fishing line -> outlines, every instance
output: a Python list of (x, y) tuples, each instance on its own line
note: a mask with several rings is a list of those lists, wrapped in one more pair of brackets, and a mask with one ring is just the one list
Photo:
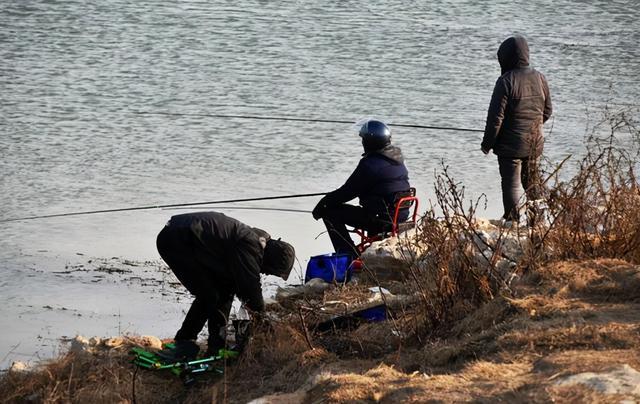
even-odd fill
[(325, 195), (327, 193), (310, 193), (308, 194), (299, 194), (272, 196), (252, 198), (234, 199), (200, 202), (199, 202), (159, 205), (155, 205), (109, 209), (87, 211), (73, 212), (54, 214), (33, 216), (5, 219), (0, 220), (0, 223), (16, 221), (30, 220), (47, 218), (73, 216), (117, 212), (156, 209), (177, 208), (191, 206), (215, 204), (257, 201), (283, 199), (300, 198), (304, 197), (321, 196)]
[(183, 207), (163, 208), (163, 210), (172, 210), (201, 209), (206, 210), (206, 209), (229, 210), (252, 210), (275, 211), (285, 212), (302, 213), (309, 214), (313, 212), (310, 210), (295, 209), (285, 208), (263, 207), (239, 206), (199, 206), (195, 207)]
[[(207, 114), (201, 113), (180, 113), (162, 112), (140, 111), (134, 111), (134, 113), (141, 115), (155, 115), (197, 117), (220, 118), (237, 119), (260, 120), (288, 121), (301, 122), (329, 123), (350, 124), (354, 124), (355, 121), (322, 119), (313, 118), (291, 117), (264, 116), (250, 115)], [(388, 126), (411, 128), (442, 130), (469, 132), (484, 132), (483, 130), (457, 127), (434, 126), (411, 124), (387, 123)]]

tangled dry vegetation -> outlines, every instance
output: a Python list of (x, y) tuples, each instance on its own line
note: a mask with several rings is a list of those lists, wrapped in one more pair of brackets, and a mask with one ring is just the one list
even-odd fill
[[(196, 385), (186, 389), (178, 378), (168, 373), (137, 370), (128, 362), (127, 347), (84, 354), (69, 354), (29, 372), (9, 372), (0, 379), (1, 402), (132, 402), (137, 403), (188, 402), (247, 402), (262, 396), (262, 403), (335, 402), (551, 402), (605, 402), (640, 399), (640, 391), (607, 391), (566, 380), (572, 374), (640, 368), (640, 192), (637, 179), (639, 132), (625, 114), (609, 114), (603, 122), (613, 129), (604, 137), (595, 136), (602, 127), (596, 126), (587, 141), (587, 152), (573, 175), (563, 175), (563, 164), (545, 170), (545, 211), (526, 229), (501, 229), (495, 237), (488, 237), (475, 213), (481, 201), (465, 202), (464, 188), (450, 177), (445, 168), (437, 178), (434, 207), (425, 213), (413, 242), (422, 254), (408, 254), (398, 279), (384, 280), (371, 273), (367, 281), (332, 288), (269, 308), (278, 318), (267, 328), (258, 330), (241, 359), (227, 367), (224, 375), (203, 374)], [(321, 307), (338, 300), (354, 305), (366, 301), (371, 286), (382, 286), (395, 294), (411, 296), (400, 305), (389, 304), (389, 320), (381, 322), (347, 321), (322, 328)], [(507, 245), (514, 240), (521, 242), (517, 254)], [(627, 136), (624, 148), (617, 144), (622, 133)]]
[[(592, 133), (587, 140), (587, 154), (580, 163), (577, 174), (568, 181), (559, 181), (557, 172), (553, 177), (555, 181), (547, 196), (547, 203), (552, 220), (540, 243), (539, 251), (547, 251), (548, 260), (576, 259), (594, 257), (606, 257), (627, 259), (632, 262), (640, 263), (640, 194), (637, 173), (640, 156), (640, 131), (625, 113), (613, 113), (607, 111), (603, 120), (595, 125)], [(608, 128), (608, 133), (598, 136), (604, 127)]]

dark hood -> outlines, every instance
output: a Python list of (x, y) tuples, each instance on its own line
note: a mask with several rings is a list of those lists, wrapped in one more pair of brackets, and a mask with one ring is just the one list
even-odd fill
[(293, 246), (279, 239), (277, 240), (269, 239), (266, 244), (264, 251), (262, 267), (264, 273), (281, 277), (285, 282), (289, 276), (295, 261), (295, 250)]
[(501, 73), (503, 74), (510, 70), (517, 68), (528, 67), (529, 65), (529, 48), (526, 39), (521, 36), (514, 36), (505, 40), (500, 46), (497, 53), (498, 58), (501, 68)]
[(383, 148), (378, 150), (363, 154), (365, 156), (371, 154), (379, 154), (383, 156), (397, 164), (401, 164), (404, 163), (404, 158), (400, 148), (390, 144)]

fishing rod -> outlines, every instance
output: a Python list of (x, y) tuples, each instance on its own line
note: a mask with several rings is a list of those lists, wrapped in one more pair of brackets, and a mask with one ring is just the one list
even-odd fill
[[(134, 113), (141, 115), (154, 115), (177, 116), (200, 117), (237, 119), (260, 120), (288, 121), (301, 122), (331, 123), (348, 124), (354, 124), (354, 121), (322, 119), (314, 118), (292, 117), (267, 116), (249, 115), (219, 114), (189, 113), (154, 112), (150, 111), (134, 111)], [(387, 123), (388, 126), (411, 128), (442, 130), (469, 132), (484, 132), (483, 130), (457, 127), (435, 126), (411, 124), (391, 123)]]
[(229, 203), (272, 200), (281, 199), (286, 199), (319, 196), (327, 195), (325, 193), (310, 193), (306, 194), (299, 194), (272, 196), (252, 198), (234, 199), (200, 202), (144, 206), (119, 208), (98, 210), (74, 212), (62, 213), (45, 215), (31, 216), (17, 218), (1, 219), (0, 223), (48, 218), (72, 216), (117, 212), (144, 210), (157, 209), (178, 208), (190, 206)]
[(227, 210), (251, 210), (272, 211), (285, 212), (312, 214), (311, 210), (296, 209), (286, 208), (282, 208), (250, 206), (198, 206), (194, 207), (181, 207), (167, 208), (163, 208), (163, 210), (175, 210), (196, 209), (200, 209), (204, 210), (208, 209)]

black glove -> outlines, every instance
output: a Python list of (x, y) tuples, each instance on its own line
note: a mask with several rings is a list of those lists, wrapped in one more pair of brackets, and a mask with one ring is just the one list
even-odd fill
[(235, 344), (231, 349), (235, 351), (242, 352), (245, 348), (249, 342), (252, 336), (253, 329), (251, 320), (234, 320), (232, 323), (235, 330)]
[(272, 319), (264, 312), (261, 313), (252, 313), (252, 319), (251, 324), (252, 332), (256, 332), (262, 334), (266, 334), (273, 333), (274, 331)]
[(326, 209), (325, 200), (323, 197), (318, 203), (313, 210), (312, 213), (313, 218), (316, 220), (320, 219), (323, 215)]

